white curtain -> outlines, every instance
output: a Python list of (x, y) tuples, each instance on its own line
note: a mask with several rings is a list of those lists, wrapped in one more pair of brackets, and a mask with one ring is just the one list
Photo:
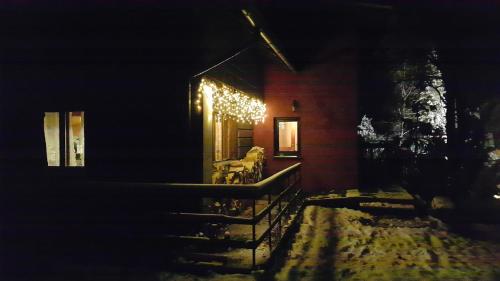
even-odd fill
[(48, 166), (60, 166), (60, 153), (59, 130), (59, 112), (46, 112), (44, 118), (44, 131), (46, 147), (47, 161)]

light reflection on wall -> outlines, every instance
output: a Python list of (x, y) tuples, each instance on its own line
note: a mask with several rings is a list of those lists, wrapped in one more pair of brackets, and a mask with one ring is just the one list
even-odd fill
[(282, 151), (298, 151), (297, 125), (297, 121), (282, 121), (280, 122), (279, 123), (279, 150)]

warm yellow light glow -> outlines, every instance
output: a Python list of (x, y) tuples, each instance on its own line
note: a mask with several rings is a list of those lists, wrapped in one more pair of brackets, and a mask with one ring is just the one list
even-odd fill
[(282, 61), (284, 63), (288, 66), (287, 67), (293, 71), (296, 71), (292, 69), (294, 69), (286, 58), (280, 51), (272, 42), (268, 36), (262, 31), (260, 31), (259, 34), (273, 51)]
[(214, 93), (213, 89), (204, 87), (204, 95), (205, 101), (206, 103), (204, 104), (206, 111), (207, 109), (208, 120), (210, 123), (211, 124), (213, 116), (213, 93)]
[(258, 124), (260, 122), (264, 122), (266, 110), (266, 105), (259, 100), (254, 98), (252, 98), (242, 92), (221, 83), (216, 83), (207, 79), (202, 79), (198, 92), (198, 98), (196, 101), (198, 111), (201, 111), (201, 101), (204, 96), (212, 106), (211, 110), (215, 113), (217, 120), (224, 120), (228, 118), (236, 120), (237, 122)]
[(251, 25), (252, 27), (256, 27), (256, 25), (251, 16), (249, 12), (244, 9), (243, 8), (242, 12)]

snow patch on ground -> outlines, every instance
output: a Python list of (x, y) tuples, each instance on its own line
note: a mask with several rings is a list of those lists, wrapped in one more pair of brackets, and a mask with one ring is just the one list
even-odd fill
[(300, 280), (387, 280), (497, 280), (500, 276), (500, 244), (496, 243), (473, 240), (451, 233), (441, 221), (431, 218), (400, 219), (387, 217), (376, 217), (364, 212), (344, 208), (340, 209), (332, 209), (312, 206), (305, 209), (304, 220), (285, 265), (275, 276), (277, 280), (292, 280), (298, 275)]
[(257, 279), (253, 275), (249, 274), (211, 274), (204, 276), (190, 274), (165, 273), (160, 275), (160, 281), (206, 281), (210, 280), (225, 281), (254, 281)]
[(286, 258), (280, 268), (274, 268), (270, 274), (229, 275), (217, 274), (205, 276), (165, 273), (160, 276), (162, 281), (185, 280), (258, 280), (265, 276), (271, 276), (276, 280), (476, 280), (487, 281), (500, 280), (500, 243), (475, 240), (450, 232), (445, 224), (434, 218), (424, 218), (402, 219), (390, 217), (376, 217), (364, 212), (343, 208), (337, 209), (314, 206), (309, 206), (304, 211), (303, 219)]

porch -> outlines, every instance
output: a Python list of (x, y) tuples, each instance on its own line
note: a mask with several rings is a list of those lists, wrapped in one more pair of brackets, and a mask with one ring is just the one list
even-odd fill
[[(95, 181), (91, 182), (53, 182), (27, 186), (21, 183), (11, 186), (19, 192), (28, 188), (35, 191), (28, 196), (14, 198), (13, 202), (22, 203), (23, 210), (6, 201), (5, 206), (12, 211), (6, 219), (4, 233), (14, 239), (6, 246), (16, 255), (8, 255), (14, 264), (21, 266), (27, 262), (26, 257), (34, 257), (37, 267), (49, 271), (69, 262), (69, 267), (79, 266), (83, 264), (99, 266), (117, 264), (122, 267), (130, 262), (132, 267), (142, 266), (194, 270), (205, 269), (228, 272), (247, 272), (266, 266), (290, 235), (300, 216), (305, 196), (301, 188), (301, 163), (297, 163), (254, 184), (213, 184), (114, 182)], [(243, 203), (238, 212), (228, 210), (225, 204), (236, 200)], [(219, 201), (223, 208), (218, 211), (207, 206)], [(32, 237), (21, 245), (15, 241), (23, 237)], [(16, 228), (9, 228), (11, 221), (16, 223)]]

